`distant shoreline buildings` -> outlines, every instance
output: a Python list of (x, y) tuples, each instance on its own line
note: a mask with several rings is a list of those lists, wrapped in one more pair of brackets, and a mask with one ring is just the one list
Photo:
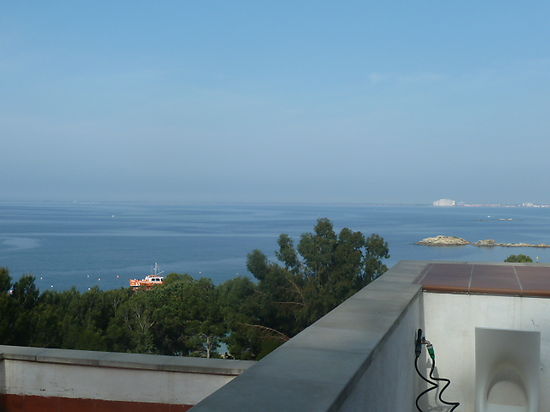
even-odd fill
[(537, 204), (529, 202), (525, 202), (521, 204), (521, 207), (538, 208), (546, 208), (550, 207), (550, 205), (548, 204)]
[(456, 201), (451, 199), (441, 199), (434, 201), (433, 204), (434, 207), (452, 207), (456, 206)]
[(550, 208), (550, 204), (540, 204), (529, 202), (524, 202), (520, 204), (513, 204), (491, 203), (472, 203), (456, 202), (455, 200), (442, 198), (442, 199), (437, 200), (432, 203), (434, 207), (491, 207), (514, 208)]

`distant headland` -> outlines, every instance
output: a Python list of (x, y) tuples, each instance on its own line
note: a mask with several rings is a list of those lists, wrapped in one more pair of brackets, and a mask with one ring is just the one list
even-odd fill
[(453, 236), (437, 235), (439, 236), (425, 238), (417, 242), (415, 244), (426, 246), (458, 246), (471, 245), (479, 247), (523, 247), (546, 248), (550, 248), (550, 244), (540, 243), (536, 244), (528, 243), (501, 243), (491, 239), (480, 240), (476, 242), (471, 242), (465, 239), (459, 237)]

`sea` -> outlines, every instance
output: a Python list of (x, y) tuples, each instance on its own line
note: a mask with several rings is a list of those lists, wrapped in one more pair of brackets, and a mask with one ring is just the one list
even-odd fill
[(390, 267), (401, 260), (502, 261), (510, 254), (524, 253), (541, 262), (550, 263), (550, 249), (532, 248), (429, 247), (414, 244), (420, 239), (441, 234), (457, 236), (473, 241), (490, 238), (502, 242), (550, 243), (550, 209), (541, 208), (473, 207), (449, 207), (384, 205), (262, 204), (157, 204), (146, 203), (76, 202), (56, 203), (0, 202), (0, 267), (7, 267), (15, 280), (26, 274), (33, 274), (40, 290), (65, 290), (75, 287), (82, 292), (96, 286), (104, 290), (129, 286), (129, 278), (140, 278), (150, 273), (156, 261), (164, 273), (187, 273), (196, 278), (209, 277), (217, 284), (238, 276), (251, 276), (246, 267), (246, 257), (253, 249), (260, 249), (273, 260), (280, 233), (287, 233), (297, 241), (303, 233), (312, 231), (317, 219), (325, 217), (332, 221), (336, 230), (346, 227), (367, 234), (378, 233), (388, 242), (391, 256), (386, 263)]

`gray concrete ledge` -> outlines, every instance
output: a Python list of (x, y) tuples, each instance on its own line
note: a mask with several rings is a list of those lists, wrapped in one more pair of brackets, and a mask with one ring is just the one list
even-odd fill
[(248, 361), (169, 356), (90, 351), (58, 349), (26, 347), (0, 345), (0, 361), (10, 360), (62, 364), (83, 366), (162, 371), (184, 373), (191, 373), (238, 376), (257, 362)]
[(424, 269), (428, 262), (402, 261), (382, 276), (260, 361), (254, 366), (195, 406), (192, 411), (301, 411), (337, 411), (344, 403), (382, 346), (412, 303), (421, 296), (421, 286), (413, 283), (415, 279)]

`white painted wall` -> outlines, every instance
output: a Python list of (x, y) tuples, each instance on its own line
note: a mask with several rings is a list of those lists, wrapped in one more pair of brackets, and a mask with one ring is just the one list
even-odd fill
[(19, 395), (28, 395), (53, 397), (97, 399), (112, 401), (143, 402), (194, 405), (222, 387), (255, 363), (248, 361), (175, 357), (166, 356), (36, 348), (30, 347), (0, 346), (0, 393)]
[(474, 411), (475, 389), (475, 327), (537, 331), (541, 333), (540, 377), (541, 387), (541, 412), (550, 412), (550, 320), (550, 299), (502, 296), (431, 293), (424, 292), (423, 297), (424, 304), (425, 332), (427, 339), (433, 343), (436, 354), (436, 363), (440, 375), (451, 379), (452, 383), (445, 393), (445, 399), (458, 401), (462, 403), (457, 411), (466, 412)]
[(71, 365), (13, 360), (4, 360), (5, 383), (4, 392), (10, 394), (96, 399), (139, 402), (154, 402), (170, 404), (182, 404), (193, 405), (223, 386), (235, 377), (230, 376), (131, 369), (121, 369), (76, 365)]

